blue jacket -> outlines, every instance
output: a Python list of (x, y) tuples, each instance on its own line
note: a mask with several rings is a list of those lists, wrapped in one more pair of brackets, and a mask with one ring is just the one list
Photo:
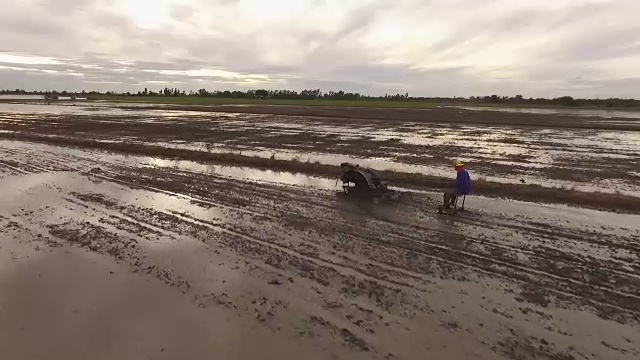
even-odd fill
[(470, 193), (471, 189), (471, 181), (469, 173), (464, 169), (462, 169), (457, 172), (457, 176), (455, 184), (457, 194), (460, 195), (467, 195)]

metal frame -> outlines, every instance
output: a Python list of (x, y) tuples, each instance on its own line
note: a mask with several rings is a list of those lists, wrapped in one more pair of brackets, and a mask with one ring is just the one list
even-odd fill
[[(458, 208), (458, 202), (460, 198), (460, 196), (456, 196), (456, 198), (453, 205), (453, 208), (446, 212), (448, 212), (449, 212), (453, 215), (460, 211), (465, 211), (464, 206), (466, 199), (466, 195), (462, 194), (462, 204), (460, 208)], [(443, 205), (440, 205), (438, 209), (440, 214), (445, 213), (443, 209)]]
[[(374, 180), (373, 176), (368, 172), (361, 169), (350, 169), (342, 174), (343, 190), (346, 194), (352, 191), (360, 192), (360, 195), (371, 196), (379, 196), (388, 191), (385, 180), (381, 178), (377, 178)], [(360, 184), (354, 182), (354, 176), (359, 177)], [(352, 182), (355, 186), (350, 186)]]
[[(386, 179), (382, 177), (380, 173), (372, 169), (366, 168), (361, 168), (357, 165), (344, 163), (340, 165), (343, 170), (341, 177), (336, 177), (336, 187), (339, 180), (342, 180), (342, 186), (344, 193), (356, 195), (356, 197), (370, 198), (376, 202), (382, 199), (394, 200), (399, 198), (401, 193), (388, 188)], [(348, 170), (344, 170), (344, 164), (350, 165)]]

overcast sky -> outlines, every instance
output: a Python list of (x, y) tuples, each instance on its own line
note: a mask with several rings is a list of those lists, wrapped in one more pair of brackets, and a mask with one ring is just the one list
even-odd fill
[(146, 87), (157, 90), (166, 86), (184, 89), (313, 88), (346, 90), (374, 94), (405, 92), (418, 96), (462, 96), (490, 94), (535, 96), (620, 97), (640, 97), (640, 0), (124, 0), (0, 0), (0, 88), (138, 91)]

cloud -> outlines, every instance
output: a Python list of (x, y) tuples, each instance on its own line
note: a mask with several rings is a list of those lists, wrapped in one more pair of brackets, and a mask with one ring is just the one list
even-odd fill
[(26, 64), (38, 65), (42, 65), (61, 64), (60, 60), (45, 57), (29, 56), (24, 56), (8, 54), (0, 54), (0, 63)]
[(67, 87), (71, 89), (136, 91), (149, 86), (177, 86), (184, 89), (309, 88), (338, 89), (379, 94), (398, 92), (429, 96), (466, 96), (493, 93), (532, 96), (608, 96), (635, 97), (640, 71), (640, 29), (635, 18), (640, 6), (636, 0), (544, 0), (519, 2), (508, 0), (477, 1), (471, 0), (283, 0), (275, 2), (256, 0), (25, 0), (4, 3), (0, 18), (0, 82), (5, 87), (34, 89)]

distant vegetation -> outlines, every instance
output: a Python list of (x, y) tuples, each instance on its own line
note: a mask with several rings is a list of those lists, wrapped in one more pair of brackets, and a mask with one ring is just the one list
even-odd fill
[[(442, 103), (467, 105), (471, 104), (484, 105), (578, 107), (629, 108), (640, 108), (640, 100), (634, 99), (611, 98), (605, 99), (581, 99), (568, 96), (553, 98), (526, 98), (521, 95), (511, 96), (500, 96), (496, 95), (463, 97), (415, 97), (408, 94), (387, 94), (383, 96), (372, 96), (339, 90), (335, 91), (323, 92), (319, 89), (297, 91), (291, 90), (270, 90), (262, 89), (242, 91), (210, 91), (203, 89), (188, 92), (175, 88), (166, 88), (155, 91), (145, 88), (144, 91), (120, 93), (110, 91), (104, 92), (91, 91), (87, 92), (50, 91), (0, 90), (0, 95), (38, 95), (51, 99), (62, 97), (100, 99), (124, 100), (150, 102), (191, 103), (239, 103), (256, 102), (260, 100), (269, 100), (269, 103), (280, 104), (287, 104), (302, 100), (306, 103), (332, 104), (336, 101), (345, 101), (356, 106), (359, 101), (375, 100), (387, 102), (418, 103)], [(227, 99), (232, 101), (216, 101), (215, 99)]]

